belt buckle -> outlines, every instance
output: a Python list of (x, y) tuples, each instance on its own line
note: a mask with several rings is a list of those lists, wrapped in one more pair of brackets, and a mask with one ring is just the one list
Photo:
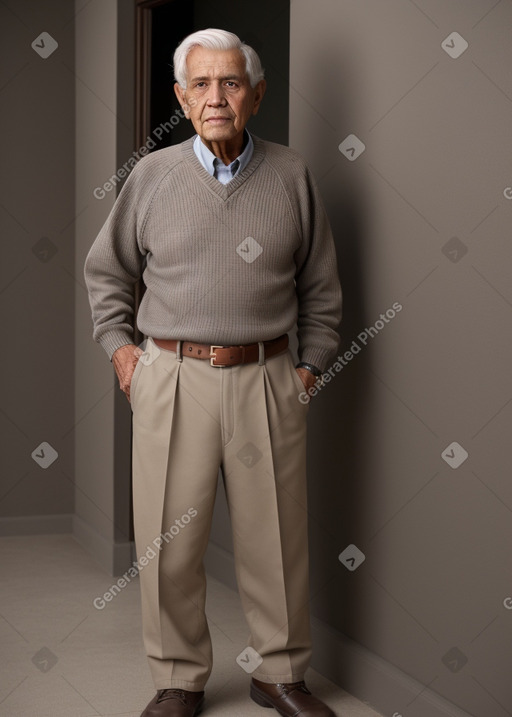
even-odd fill
[(217, 349), (225, 348), (224, 346), (218, 345), (210, 345), (210, 365), (213, 367), (226, 367), (229, 365), (227, 364), (222, 364), (214, 363), (212, 362), (216, 360), (215, 351)]

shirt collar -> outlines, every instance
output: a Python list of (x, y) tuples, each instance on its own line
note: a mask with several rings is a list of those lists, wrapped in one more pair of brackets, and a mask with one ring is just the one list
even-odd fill
[[(196, 135), (193, 145), (195, 153), (202, 165), (208, 172), (212, 176), (214, 176), (215, 170), (215, 161), (220, 161), (206, 146), (202, 141), (199, 135)], [(239, 166), (236, 174), (240, 173), (248, 164), (252, 156), (254, 148), (254, 144), (251, 136), (246, 128), (244, 134), (247, 140), (245, 147), (242, 152), (227, 168), (231, 167), (234, 161), (239, 160)]]

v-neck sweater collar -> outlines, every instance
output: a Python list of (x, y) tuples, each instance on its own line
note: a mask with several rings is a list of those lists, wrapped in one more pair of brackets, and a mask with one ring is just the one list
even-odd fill
[(226, 200), (244, 183), (260, 164), (265, 156), (265, 143), (255, 135), (252, 135), (254, 146), (253, 154), (249, 162), (246, 167), (235, 175), (231, 181), (224, 185), (214, 177), (210, 175), (206, 169), (202, 166), (194, 151), (193, 144), (195, 137), (188, 139), (181, 144), (182, 154), (183, 158), (187, 163), (195, 172), (200, 179), (222, 200)]

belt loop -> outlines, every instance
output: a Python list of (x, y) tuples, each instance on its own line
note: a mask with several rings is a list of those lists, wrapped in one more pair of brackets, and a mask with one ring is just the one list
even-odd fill
[(177, 340), (176, 345), (176, 357), (177, 361), (182, 362), (182, 340)]
[(259, 357), (258, 358), (258, 365), (260, 366), (265, 364), (265, 351), (264, 342), (258, 342)]

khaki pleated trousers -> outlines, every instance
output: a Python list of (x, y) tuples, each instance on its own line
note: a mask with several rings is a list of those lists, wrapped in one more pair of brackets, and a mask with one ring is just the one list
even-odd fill
[(133, 489), (135, 534), (141, 586), (144, 643), (156, 689), (173, 687), (196, 691), (203, 689), (212, 669), (212, 647), (205, 614), (206, 582), (203, 560), (210, 532), (219, 468), (223, 476), (232, 529), (237, 582), (243, 608), (250, 632), (248, 643), (263, 660), (251, 675), (264, 682), (291, 682), (302, 679), (311, 655), (309, 616), (307, 515), (305, 456), (307, 407), (297, 399), (303, 387), (288, 350), (263, 362), (225, 368), (212, 367), (210, 363), (161, 349), (148, 339), (145, 355), (139, 360), (132, 380), (131, 395), (133, 414)]

